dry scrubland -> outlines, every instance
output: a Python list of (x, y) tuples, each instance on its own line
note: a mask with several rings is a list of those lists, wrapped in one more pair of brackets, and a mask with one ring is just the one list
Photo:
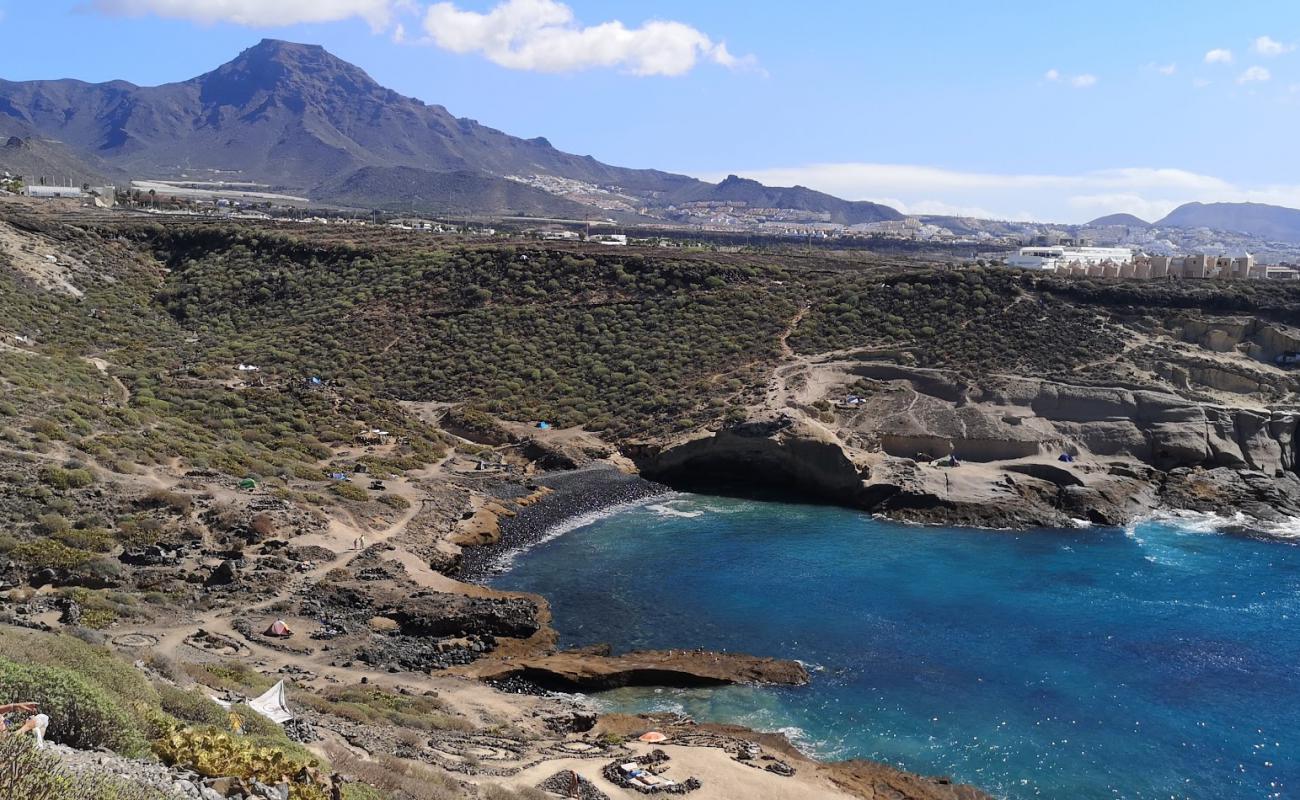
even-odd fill
[[(1296, 379), (1269, 361), (1290, 347), (1300, 316), (1300, 288), (1274, 285), (1102, 284), (1001, 271), (776, 253), (720, 254), (479, 243), (374, 232), (354, 239), (272, 227), (164, 224), (43, 214), (24, 204), (0, 207), (0, 579), (6, 588), (0, 631), (0, 699), (36, 697), (56, 721), (51, 736), (66, 745), (159, 760), (194, 777), (290, 778), (292, 800), (327, 798), (330, 772), (345, 773), (349, 800), (536, 797), (522, 779), (553, 763), (639, 754), (627, 736), (672, 721), (593, 721), (554, 701), (501, 694), (466, 678), (487, 661), (553, 650), (544, 600), (503, 595), (455, 580), (464, 544), (493, 543), (509, 520), (547, 497), (534, 482), (545, 470), (599, 462), (666, 466), (679, 443), (727, 436), (751, 442), (800, 434), (784, 453), (829, 446), (822, 476), (850, 483), (905, 467), (925, 479), (925, 465), (882, 452), (899, 432), (882, 427), (901, 409), (934, 430), (992, 402), (990, 384), (1012, 379), (1131, 392), (1172, 392), (1189, 405), (1281, 408), (1295, 400)], [(736, 761), (748, 733), (679, 728), (678, 741), (698, 744), (680, 762), (715, 778), (698, 796), (719, 798), (732, 770), (766, 796), (970, 798), (978, 793), (868, 764), (821, 768), (764, 739), (767, 756), (798, 767), (793, 779)], [(0, 742), (0, 760), (59, 798), (154, 798), (150, 783), (68, 777), (66, 763)], [(284, 676), (291, 681), (291, 702), (320, 738), (301, 742), (237, 706), (238, 725), (206, 696), (221, 690), (251, 697)], [(1225, 462), (1149, 464), (1127, 451), (1122, 469), (1189, 470), (1176, 484), (1185, 506), (1221, 498), (1196, 468), (1246, 468)], [(1007, 474), (1060, 491), (1044, 501), (1066, 509), (1065, 490), (1028, 467)], [(279, 616), (301, 631), (291, 640), (269, 640), (260, 631)], [(1014, 428), (1068, 437), (1029, 415)], [(862, 395), (869, 415), (835, 405), (846, 393)], [(1084, 466), (1116, 479), (1115, 464), (1099, 459)], [(478, 459), (505, 464), (511, 471), (475, 470)], [(555, 424), (553, 438), (530, 428), (540, 418)], [(1005, 396), (993, 422), (1010, 426)], [(1283, 449), (1277, 472), (1295, 465)]]

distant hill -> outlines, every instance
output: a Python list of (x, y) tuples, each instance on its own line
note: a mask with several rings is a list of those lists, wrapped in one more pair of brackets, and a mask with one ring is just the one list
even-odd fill
[(62, 143), (45, 139), (30, 126), (0, 114), (0, 171), (22, 176), (28, 183), (39, 183), (43, 178), (48, 184), (66, 183), (79, 185), (83, 183), (104, 184), (123, 179), (123, 175), (97, 159), (76, 152)]
[(870, 222), (902, 219), (903, 215), (893, 208), (875, 203), (860, 201), (847, 201), (800, 186), (786, 188), (766, 186), (756, 181), (731, 175), (715, 186), (705, 183), (685, 186), (673, 193), (670, 199), (675, 203), (698, 202), (722, 202), (743, 203), (748, 207), (785, 209), (829, 214), (832, 222), (849, 225)]
[(1155, 224), (1159, 226), (1182, 227), (1203, 227), (1215, 230), (1240, 232), (1274, 241), (1300, 242), (1300, 210), (1258, 203), (1214, 203), (1206, 204), (1195, 202), (1180, 206)]
[(318, 186), (314, 194), (320, 200), (353, 206), (369, 206), (388, 211), (412, 210), (438, 214), (453, 215), (470, 211), (489, 214), (519, 214), (535, 216), (554, 216), (580, 219), (591, 212), (590, 207), (511, 180), (472, 171), (441, 172), (404, 167), (371, 167), (362, 168)]
[(544, 138), (520, 139), (383, 87), (362, 70), (316, 46), (266, 39), (217, 69), (183, 82), (145, 88), (123, 81), (93, 84), (75, 80), (0, 82), (0, 134), (6, 125), (61, 143), (88, 165), (104, 164), (138, 178), (263, 182), (278, 191), (349, 202), (368, 207), (409, 204), (417, 197), (432, 204), (429, 194), (454, 189), (464, 193), (437, 200), (448, 207), (483, 200), (485, 204), (462, 210), (551, 214), (574, 213), (569, 199), (499, 182), (511, 176), (551, 176), (614, 190), (648, 209), (663, 208), (683, 198), (752, 199), (756, 205), (826, 213), (837, 221), (854, 222), (896, 218), (894, 210), (868, 203), (852, 203), (803, 188), (769, 189), (751, 181), (729, 180), (718, 186), (687, 176), (650, 169), (626, 169), (557, 150)]
[(1118, 226), (1140, 228), (1149, 228), (1153, 225), (1131, 214), (1123, 213), (1118, 213), (1100, 217), (1085, 224), (1089, 227), (1101, 227)]

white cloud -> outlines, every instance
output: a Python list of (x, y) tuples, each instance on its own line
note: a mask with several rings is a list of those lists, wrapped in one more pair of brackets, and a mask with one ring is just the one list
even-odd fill
[(1160, 74), (1166, 76), (1174, 76), (1177, 72), (1177, 64), (1175, 63), (1164, 64), (1164, 65), (1155, 64), (1151, 66)]
[(1204, 60), (1206, 64), (1229, 64), (1233, 62), (1234, 58), (1231, 50), (1220, 48), (1209, 50), (1205, 55)]
[(1065, 81), (1075, 88), (1088, 88), (1096, 85), (1098, 80), (1095, 75), (1089, 74), (1083, 74), (1072, 76), (1067, 76), (1057, 69), (1053, 68), (1048, 70), (1044, 74), (1043, 79), (1048, 82), (1056, 82)]
[(1279, 42), (1268, 36), (1259, 36), (1252, 44), (1252, 49), (1257, 53), (1266, 57), (1273, 57), (1283, 55), (1296, 49), (1296, 45)]
[[(803, 185), (848, 199), (883, 202), (907, 213), (956, 213), (991, 218), (1065, 222), (1082, 222), (1104, 214), (1128, 212), (1149, 220), (1156, 220), (1184, 202), (1261, 202), (1300, 208), (1300, 185), (1243, 186), (1212, 176), (1176, 169), (1142, 168), (1111, 169), (1070, 175), (967, 172), (928, 166), (861, 163), (829, 163), (797, 167), (754, 170), (738, 173), (774, 186)], [(709, 180), (720, 180), (726, 173), (701, 176)]]
[(1246, 70), (1238, 77), (1237, 82), (1243, 84), (1254, 82), (1265, 82), (1270, 80), (1272, 76), (1269, 70), (1260, 66), (1252, 66)]
[(585, 27), (577, 22), (572, 8), (556, 0), (505, 0), (485, 13), (462, 10), (450, 2), (439, 2), (429, 7), (424, 18), (424, 29), (433, 44), (455, 53), (480, 53), (493, 62), (506, 68), (556, 73), (598, 68), (620, 68), (636, 75), (678, 76), (691, 71), (702, 58), (732, 69), (757, 67), (753, 56), (735, 57), (726, 47), (695, 28), (677, 21), (652, 20), (632, 29), (616, 20)]
[(307, 23), (333, 22), (359, 17), (378, 29), (389, 24), (395, 3), (391, 0), (92, 0), (92, 7), (102, 13), (127, 16), (153, 15), (207, 24), (228, 23), (252, 27), (273, 27)]
[(1198, 89), (1202, 89), (1206, 88), (1210, 86), (1211, 82), (1203, 78), (1195, 78), (1192, 82), (1193, 87)]

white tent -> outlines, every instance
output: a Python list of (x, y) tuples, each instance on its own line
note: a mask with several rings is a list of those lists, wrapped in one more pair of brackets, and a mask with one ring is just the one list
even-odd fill
[[(285, 690), (284, 681), (281, 680), (259, 697), (248, 701), (247, 705), (253, 710), (279, 724), (283, 724), (294, 719), (294, 715), (288, 710), (285, 698)], [(229, 709), (233, 703), (216, 698), (212, 699), (223, 707)]]
[(294, 718), (293, 714), (288, 710), (285, 699), (285, 682), (281, 680), (259, 697), (249, 701), (248, 705), (255, 711), (280, 724), (284, 724)]

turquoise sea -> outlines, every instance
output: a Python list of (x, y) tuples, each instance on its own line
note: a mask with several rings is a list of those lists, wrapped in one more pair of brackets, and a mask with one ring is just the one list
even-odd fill
[(828, 759), (865, 757), (926, 774), (946, 774), (1007, 798), (1213, 798), (1223, 800), (1300, 797), (1300, 545), (1221, 532), (1202, 518), (1174, 518), (1118, 529), (1010, 532), (903, 526), (839, 508), (671, 494), (588, 521), (519, 555), (494, 585), (543, 593), (553, 603), (556, 625), (566, 646), (608, 642), (617, 649), (699, 647), (801, 659), (814, 671), (811, 686), (781, 689), (744, 687), (704, 690), (624, 690), (597, 696), (600, 703), (619, 710), (679, 710), (694, 717), (784, 731), (806, 751)]

